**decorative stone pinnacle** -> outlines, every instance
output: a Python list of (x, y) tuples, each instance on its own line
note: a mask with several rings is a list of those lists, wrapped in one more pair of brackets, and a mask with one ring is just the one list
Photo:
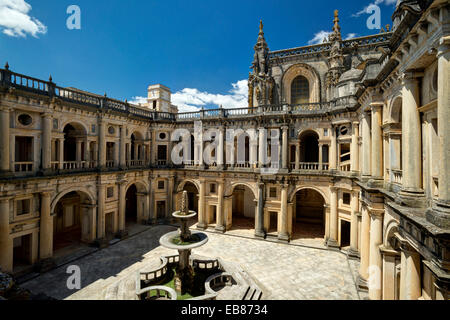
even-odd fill
[(260, 24), (259, 29), (260, 33), (263, 33), (263, 28), (264, 26), (262, 20), (260, 20)]
[(6, 70), (9, 70), (9, 66), (8, 62), (6, 62), (5, 67)]
[(49, 77), (49, 82), (53, 82), (51, 81), (53, 80), (51, 74)]
[(336, 33), (340, 32), (339, 19), (339, 10), (335, 10), (334, 15), (335, 19), (334, 17), (334, 25), (333, 29)]

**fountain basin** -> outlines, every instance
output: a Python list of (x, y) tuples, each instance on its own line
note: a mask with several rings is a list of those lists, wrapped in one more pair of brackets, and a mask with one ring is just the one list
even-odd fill
[(175, 241), (181, 237), (178, 231), (174, 231), (166, 234), (160, 238), (160, 244), (165, 247), (169, 249), (180, 250), (189, 250), (200, 247), (208, 242), (208, 236), (204, 233), (197, 231), (192, 231), (191, 234), (192, 243), (191, 241), (181, 244), (177, 244), (173, 241)]
[(179, 211), (175, 211), (177, 212), (172, 213), (172, 216), (177, 219), (186, 220), (188, 220), (195, 217), (198, 214), (194, 211), (189, 211), (189, 214), (184, 214), (184, 212)]

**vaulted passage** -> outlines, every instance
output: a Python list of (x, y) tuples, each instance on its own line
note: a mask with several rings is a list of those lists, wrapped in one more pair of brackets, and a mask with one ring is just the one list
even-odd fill
[(232, 229), (236, 229), (255, 230), (255, 214), (256, 206), (255, 197), (252, 191), (248, 187), (243, 185), (235, 186), (232, 196), (232, 214), (227, 218), (229, 219), (228, 224), (232, 226)]
[(293, 231), (293, 239), (323, 239), (325, 235), (325, 212), (324, 208), (325, 202), (321, 194), (315, 190), (309, 189), (304, 189), (297, 192), (294, 198)]

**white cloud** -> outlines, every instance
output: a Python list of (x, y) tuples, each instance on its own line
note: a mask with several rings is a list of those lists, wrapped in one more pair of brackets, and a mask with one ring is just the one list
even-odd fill
[(358, 12), (354, 14), (352, 14), (352, 17), (358, 17), (367, 12), (367, 8), (374, 5), (379, 5), (383, 4), (387, 6), (391, 5), (395, 5), (397, 2), (397, 0), (375, 0), (375, 1), (371, 3)]
[(346, 40), (352, 39), (358, 36), (357, 35), (356, 33), (351, 33), (347, 34), (347, 35), (345, 39)]
[(29, 34), (37, 38), (37, 34), (45, 34), (47, 31), (47, 27), (37, 19), (28, 15), (32, 8), (28, 3), (23, 0), (0, 0), (0, 28), (3, 29), (3, 33), (9, 36), (16, 37), (25, 37)]
[[(207, 92), (203, 92), (195, 88), (186, 88), (173, 94), (172, 95), (172, 104), (178, 107), (180, 113), (185, 112), (194, 112), (199, 111), (202, 107), (206, 109), (209, 108), (218, 108), (221, 106), (228, 109), (239, 108), (244, 108), (248, 106), (248, 80), (242, 80), (231, 84), (232, 88), (229, 90), (229, 94), (221, 95), (223, 94), (215, 94)], [(134, 97), (130, 103), (137, 104), (143, 104), (147, 102), (147, 98), (143, 97)]]
[(314, 38), (309, 41), (308, 42), (309, 45), (320, 44), (324, 42), (324, 40), (328, 39), (329, 35), (333, 33), (329, 31), (324, 31), (322, 30), (314, 35)]

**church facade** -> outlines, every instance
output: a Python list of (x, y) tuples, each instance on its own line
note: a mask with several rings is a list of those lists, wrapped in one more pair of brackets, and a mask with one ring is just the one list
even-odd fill
[[(3, 272), (18, 274), (34, 269), (45, 271), (52, 263), (55, 253), (73, 242), (106, 246), (112, 238), (125, 238), (131, 224), (151, 224), (167, 221), (178, 207), (183, 191), (187, 191), (192, 209), (198, 212), (197, 228), (226, 233), (238, 224), (245, 224), (255, 237), (288, 242), (310, 235), (321, 240), (329, 250), (346, 250), (349, 259), (360, 259), (358, 286), (374, 300), (447, 300), (449, 295), (450, 229), (450, 81), (450, 9), (447, 1), (398, 1), (393, 17), (393, 26), (384, 28), (378, 35), (342, 40), (338, 11), (334, 16), (333, 31), (323, 44), (270, 52), (261, 21), (249, 83), (249, 106), (238, 109), (204, 109), (198, 112), (180, 113), (170, 102), (170, 89), (161, 85), (149, 86), (148, 104), (136, 105), (72, 88), (59, 87), (50, 79), (46, 81), (15, 73), (6, 65), (0, 72), (0, 267)], [(186, 148), (176, 149), (184, 135), (189, 141)], [(180, 154), (183, 161), (174, 161)]]

